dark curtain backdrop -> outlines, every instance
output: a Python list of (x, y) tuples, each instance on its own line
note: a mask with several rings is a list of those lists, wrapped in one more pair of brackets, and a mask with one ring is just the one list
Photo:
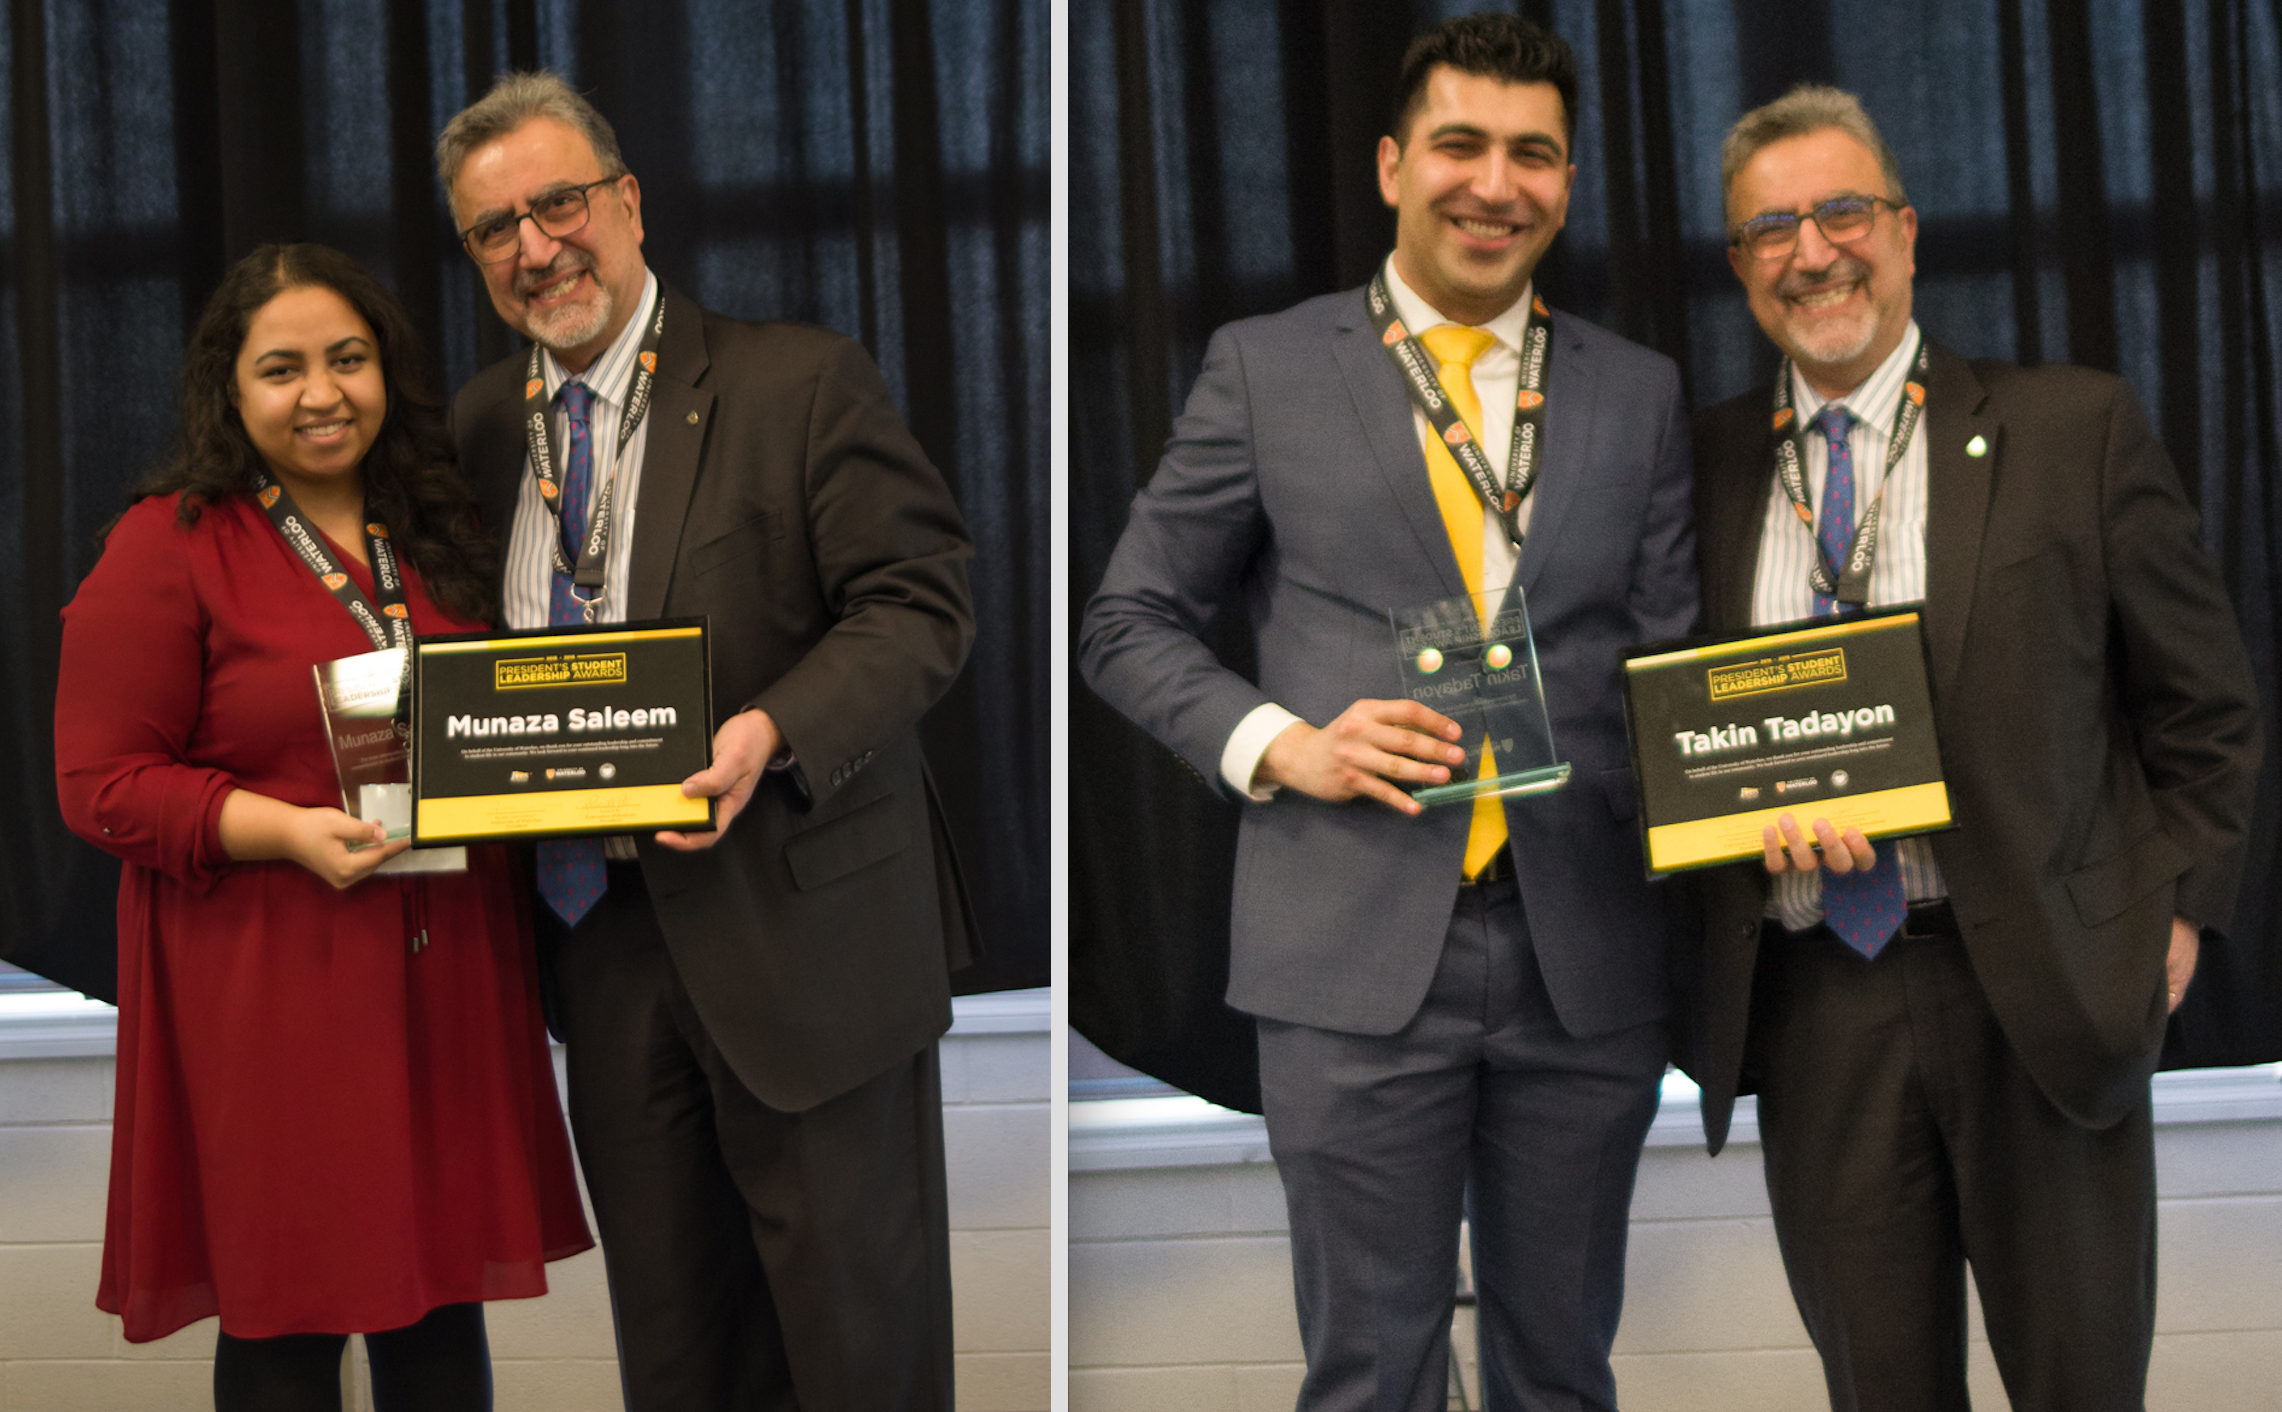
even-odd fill
[(52, 780), (51, 725), (60, 610), (92, 563), (91, 536), (164, 452), (184, 335), (227, 265), (261, 241), (308, 238), (345, 248), (399, 292), (418, 323), (443, 392), (522, 344), (496, 317), (454, 235), (429, 156), (439, 126), (507, 67), (555, 67), (605, 111), (642, 186), (650, 265), (705, 306), (740, 316), (814, 321), (861, 339), (875, 355), (914, 432), (956, 489), (979, 547), (973, 575), (981, 633), (965, 674), (924, 728), (989, 955), (959, 980), (970, 991), (1043, 984), (1047, 978), (1048, 228), (1048, 5), (1045, 0), (690, 0), (645, 4), (530, 0), (8, 0), (0, 131), (0, 531), (0, 953), (91, 993), (110, 994), (116, 865), (63, 830)]
[[(1717, 145), (1737, 115), (1807, 79), (1859, 92), (1894, 147), (1920, 221), (1915, 315), (1929, 335), (1971, 355), (2086, 364), (2121, 372), (2140, 394), (2205, 515), (2205, 539), (2233, 592), (2267, 706), (2268, 762), (2236, 935), (2206, 953), (2166, 1062), (2220, 1064), (2282, 1058), (2282, 963), (2277, 960), (2276, 698), (2277, 634), (2277, 322), (2282, 319), (2282, 5), (2269, 0), (1530, 0), (1517, 10), (1558, 30), (1579, 56), (1578, 176), (1567, 226), (1539, 274), (1550, 300), (1677, 359), (1694, 406), (1721, 400), (1766, 379), (1775, 361), (1724, 262)], [(1218, 324), (1360, 283), (1393, 242), (1371, 166), (1404, 44), (1420, 28), (1484, 5), (1351, 0), (1072, 0), (1070, 94), (1071, 591), (1075, 607), (1090, 593)], [(1072, 1023), (1114, 1057), (1223, 1103), (1250, 1108), (1258, 1101), (1249, 1023), (1222, 1006), (1235, 811), (1075, 682), (1071, 688)]]

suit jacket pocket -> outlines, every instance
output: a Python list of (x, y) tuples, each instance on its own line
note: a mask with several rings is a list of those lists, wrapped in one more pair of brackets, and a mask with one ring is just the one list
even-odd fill
[(869, 801), (844, 816), (792, 837), (785, 845), (785, 858), (797, 888), (809, 892), (897, 853), (906, 846), (905, 821), (892, 794)]
[(762, 510), (742, 522), (694, 547), (689, 554), (690, 568), (695, 575), (702, 576), (724, 565), (759, 552), (781, 535), (781, 522), (774, 512)]
[(2149, 833), (2120, 853), (2068, 875), (2065, 882), (2081, 924), (2089, 928), (2104, 924), (2159, 887), (2178, 878), (2191, 862), (2170, 839), (2159, 831)]

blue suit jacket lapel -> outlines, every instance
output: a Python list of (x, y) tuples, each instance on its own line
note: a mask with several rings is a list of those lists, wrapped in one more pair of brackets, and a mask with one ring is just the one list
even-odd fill
[(1460, 596), (1467, 591), (1434, 495), (1402, 381), (1370, 325), (1363, 292), (1355, 291), (1338, 324), (1332, 347), (1379, 470), (1424, 556), (1441, 581), (1444, 596)]

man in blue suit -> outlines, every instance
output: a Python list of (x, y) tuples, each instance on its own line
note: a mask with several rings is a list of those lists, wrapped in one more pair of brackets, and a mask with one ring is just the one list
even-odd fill
[[(1490, 1406), (1614, 1408), (1608, 1351), (1618, 1321), (1629, 1194), (1666, 1058), (1666, 933), (1659, 894), (1644, 880), (1619, 692), (1621, 650), (1687, 631), (1696, 612), (1687, 430), (1673, 364), (1537, 301), (1531, 274), (1563, 222), (1574, 181), (1575, 61), (1560, 38), (1513, 16), (1473, 16), (1430, 31), (1405, 56), (1396, 121), (1377, 152), (1381, 192), (1399, 216), (1396, 249), (1371, 286), (1219, 329), (1157, 473), (1140, 496), (1085, 621), (1082, 667), (1101, 696), (1246, 803), (1236, 866), (1229, 1004), (1257, 1017), (1263, 1104), (1290, 1211), (1299, 1319), (1308, 1362), (1303, 1409), (1441, 1408), (1461, 1211), (1471, 1215)], [(1403, 695), (1389, 613), (1511, 584), (1526, 591), (1555, 741), (1574, 774), (1558, 793), (1422, 809), (1406, 790), (1446, 782), (1464, 757), (1458, 725)], [(1257, 684), (1221, 666), (1199, 636), (1224, 607), (1246, 614), (1258, 649)]]

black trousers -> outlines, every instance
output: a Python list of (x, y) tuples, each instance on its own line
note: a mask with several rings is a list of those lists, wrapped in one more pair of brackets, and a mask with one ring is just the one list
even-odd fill
[(1608, 1357), (1621, 1309), (1629, 1205), (1643, 1139), (1655, 1113), (1667, 1046), (1661, 1022), (1580, 1040), (1563, 1030), (1546, 992), (1515, 883), (1461, 888), (1436, 974), (1419, 1014), (1393, 1036), (1360, 1036), (1264, 1019), (1257, 1021), (1263, 1106), (1290, 1217), (1297, 1311), (1308, 1366), (1298, 1405), (1305, 1412), (1438, 1412), (1444, 1406), (1461, 1211), (1471, 1218), (1486, 1406), (1525, 1412), (1614, 1412), (1616, 1391)]
[(2080, 1128), (2046, 1100), (2003, 1037), (1958, 937), (1899, 938), (1869, 962), (1822, 928), (1794, 937), (1770, 922), (1762, 937), (1761, 981), (1752, 1030), (1766, 1176), (1781, 1253), (1799, 1310), (1823, 1360), (1833, 1412), (1945, 1412), (1966, 1409), (1966, 1266), (1970, 1264), (1995, 1362), (2016, 1412), (2142, 1412), (2155, 1309), (2155, 1171), (2149, 1098), (2106, 1130)]
[(576, 928), (564, 928), (541, 901), (539, 931), (556, 1023), (567, 1046), (571, 1125), (604, 1248), (628, 1412), (797, 1408), (808, 1412), (952, 1412), (953, 1397), (948, 1226), (938, 1064), (934, 1045), (855, 1089), (799, 1114), (770, 1109), (744, 1087), (707, 1036), (667, 951), (637, 866), (611, 865), (609, 890)]

